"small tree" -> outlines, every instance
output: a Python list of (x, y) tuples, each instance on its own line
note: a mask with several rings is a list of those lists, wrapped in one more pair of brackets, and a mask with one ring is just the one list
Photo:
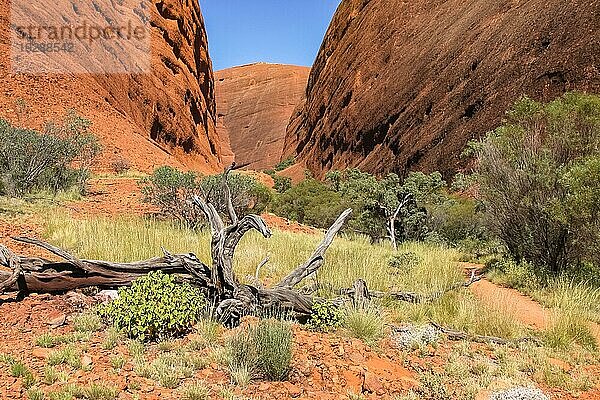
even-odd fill
[(343, 171), (335, 171), (326, 175), (332, 186), (341, 196), (346, 206), (357, 210), (355, 216), (349, 223), (349, 227), (356, 231), (369, 235), (373, 241), (386, 237), (390, 239), (393, 247), (397, 249), (397, 242), (407, 240), (420, 240), (425, 237), (427, 211), (417, 200), (426, 197), (415, 176), (411, 175), (403, 182), (397, 174), (389, 174), (384, 178), (379, 180), (373, 175), (354, 169)]
[[(260, 183), (254, 178), (250, 176), (238, 173), (231, 173), (228, 177), (228, 181), (231, 193), (231, 197), (234, 208), (239, 215), (244, 216), (250, 214), (259, 214), (263, 212), (273, 199), (273, 194), (267, 187)], [(222, 174), (205, 176), (200, 180), (199, 185), (203, 193), (205, 193), (211, 203), (219, 205), (217, 211), (225, 215), (227, 214), (224, 189), (222, 182), (223, 178)]]
[(563, 270), (568, 266), (586, 261), (598, 261), (600, 194), (600, 98), (592, 95), (570, 93), (548, 104), (543, 104), (524, 97), (508, 112), (506, 122), (480, 143), (478, 149), (478, 176), (479, 190), (485, 202), (489, 226), (505, 244), (514, 258), (527, 260), (537, 265), (546, 267), (555, 274)]
[(343, 209), (343, 205), (340, 195), (326, 185), (319, 181), (312, 178), (308, 178), (277, 196), (271, 208), (274, 213), (301, 223), (321, 228), (326, 228), (332, 223)]
[[(149, 177), (140, 181), (143, 196), (143, 201), (155, 205), (163, 215), (172, 217), (193, 228), (201, 227), (204, 222), (204, 218), (200, 211), (189, 203), (189, 199), (196, 195), (200, 194), (221, 207), (217, 211), (227, 215), (221, 174), (202, 177), (193, 172), (183, 172), (169, 166), (158, 167)], [(252, 177), (240, 174), (230, 174), (228, 178), (233, 206), (239, 215), (246, 215), (252, 213), (261, 213), (271, 201), (272, 197), (271, 191)]]
[(90, 121), (78, 115), (73, 111), (69, 111), (61, 124), (51, 123), (47, 124), (42, 132), (30, 129), (12, 126), (9, 122), (0, 119), (0, 176), (4, 190), (10, 196), (21, 196), (37, 189), (57, 191), (65, 189), (78, 184), (82, 192), (85, 188), (85, 184), (89, 176), (89, 170), (93, 161), (100, 151), (100, 147), (96, 138), (89, 131)]
[(183, 172), (169, 166), (163, 166), (158, 168), (148, 177), (141, 180), (140, 184), (143, 197), (142, 201), (152, 204), (157, 207), (162, 214), (173, 218), (190, 227), (195, 228), (200, 226), (204, 220), (198, 209), (189, 203), (189, 199), (200, 192), (200, 187), (197, 181), (197, 176), (192, 172)]

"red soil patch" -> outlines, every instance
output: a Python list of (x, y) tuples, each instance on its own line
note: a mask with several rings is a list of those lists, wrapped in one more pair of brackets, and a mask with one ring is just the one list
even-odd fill
[[(552, 311), (544, 307), (536, 301), (514, 289), (500, 286), (493, 283), (483, 278), (482, 280), (473, 284), (470, 288), (477, 298), (489, 307), (501, 311), (505, 311), (509, 308), (511, 314), (522, 323), (538, 330), (546, 329), (552, 325)], [(600, 325), (589, 321), (590, 332), (595, 336), (599, 344), (600, 342)], [(483, 265), (466, 263), (461, 263), (464, 267), (470, 269), (474, 268), (479, 269), (483, 268)]]
[(65, 204), (65, 208), (71, 211), (75, 217), (98, 216), (133, 215), (141, 215), (153, 211), (152, 206), (141, 202), (142, 196), (140, 188), (138, 184), (139, 180), (134, 178), (113, 178), (111, 179), (94, 179), (90, 181), (91, 188), (87, 196), (82, 200)]
[(299, 183), (306, 179), (306, 168), (302, 165), (297, 163), (279, 172), (278, 171), (278, 175), (291, 178), (292, 182), (294, 185)]
[[(416, 374), (403, 367), (399, 353), (392, 349), (385, 349), (385, 354), (377, 353), (359, 340), (311, 332), (294, 325), (294, 357), (288, 382), (254, 382), (243, 390), (236, 388), (235, 393), (262, 399), (300, 398), (305, 399), (339, 399), (348, 392), (363, 393), (369, 399), (388, 399), (417, 385)], [(0, 353), (7, 353), (19, 358), (38, 376), (42, 372), (50, 350), (35, 346), (36, 337), (49, 331), (53, 334), (63, 334), (72, 331), (70, 324), (54, 329), (48, 326), (50, 321), (61, 315), (70, 315), (76, 311), (75, 300), (82, 300), (81, 295), (68, 295), (61, 296), (31, 296), (20, 302), (0, 302)], [(96, 333), (86, 345), (81, 357), (92, 362), (90, 371), (72, 371), (68, 382), (84, 385), (94, 382), (100, 382), (118, 387), (122, 391), (119, 399), (131, 399), (133, 393), (137, 393), (144, 399), (177, 399), (180, 391), (162, 388), (157, 382), (137, 376), (132, 370), (131, 358), (125, 346), (121, 345), (112, 350), (102, 350), (104, 333)], [(227, 386), (229, 380), (225, 369), (213, 363), (197, 372), (194, 378), (204, 380), (212, 390), (213, 399), (221, 386)], [(10, 377), (8, 368), (0, 368), (0, 399), (21, 399), (24, 395), (21, 379)], [(129, 359), (122, 371), (118, 372), (111, 367), (110, 358), (120, 354)], [(46, 391), (59, 389), (58, 385), (43, 386)], [(135, 382), (140, 390), (132, 390), (127, 387)], [(184, 345), (187, 339), (182, 339), (179, 345)]]
[(261, 215), (265, 221), (268, 227), (276, 229), (295, 233), (299, 233), (318, 234), (322, 233), (319, 229), (309, 226), (300, 224), (285, 218), (280, 217), (274, 214), (269, 213), (265, 213)]

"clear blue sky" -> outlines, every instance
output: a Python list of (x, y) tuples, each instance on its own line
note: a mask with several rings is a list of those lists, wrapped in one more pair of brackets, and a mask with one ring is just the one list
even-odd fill
[(200, 0), (209, 39), (209, 49), (215, 70), (261, 61), (266, 62), (311, 66), (319, 49), (326, 31), (340, 0)]

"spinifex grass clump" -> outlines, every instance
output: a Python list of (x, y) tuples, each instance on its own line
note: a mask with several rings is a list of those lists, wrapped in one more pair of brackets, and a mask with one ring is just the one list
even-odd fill
[(122, 288), (119, 292), (119, 298), (108, 304), (99, 308), (99, 314), (113, 324), (116, 329), (122, 331), (130, 337), (144, 341), (159, 339), (179, 335), (189, 331), (200, 318), (205, 304), (205, 299), (200, 291), (186, 283), (178, 284), (173, 276), (156, 271), (134, 281), (130, 288)]
[(273, 319), (263, 319), (255, 326), (247, 327), (231, 338), (228, 344), (229, 352), (229, 366), (231, 377), (234, 382), (243, 386), (248, 383), (253, 376), (260, 375), (272, 380), (284, 380), (289, 372), (292, 356), (292, 342), (293, 336), (290, 323)]

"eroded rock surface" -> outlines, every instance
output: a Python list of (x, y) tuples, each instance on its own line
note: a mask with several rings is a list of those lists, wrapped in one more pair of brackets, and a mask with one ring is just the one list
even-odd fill
[(506, 110), (522, 95), (548, 101), (568, 91), (600, 92), (600, 1), (486, 0), (457, 1), (343, 0), (332, 21), (309, 78), (306, 101), (297, 108), (287, 131), (284, 156), (297, 153), (301, 161), (319, 177), (327, 170), (355, 166), (374, 173), (393, 171), (403, 173), (412, 169), (442, 171), (446, 176), (467, 164), (459, 157), (467, 142), (498, 126)]
[(282, 153), (286, 129), (294, 109), (303, 99), (310, 69), (306, 67), (276, 64), (258, 63), (215, 72), (218, 120), (217, 129), (220, 137), (229, 137), (238, 164), (248, 164), (247, 168), (259, 170), (272, 167), (278, 163)]
[[(16, 123), (20, 118), (15, 102), (21, 98), (27, 105), (28, 112), (23, 124), (38, 128), (46, 121), (59, 119), (67, 109), (74, 109), (93, 122), (92, 130), (100, 139), (104, 148), (99, 167), (109, 167), (115, 160), (126, 159), (136, 168), (146, 171), (160, 165), (168, 164), (188, 169), (211, 171), (219, 169), (224, 156), (230, 153), (227, 139), (219, 137), (216, 132), (216, 111), (214, 95), (214, 81), (203, 18), (198, 2), (166, 0), (148, 2), (149, 28), (151, 39), (151, 67), (146, 74), (80, 74), (71, 72), (81, 70), (80, 65), (66, 65), (66, 73), (54, 74), (11, 73), (10, 46), (11, 39), (9, 14), (10, 4), (7, 0), (0, 0), (0, 116)], [(45, 10), (33, 8), (33, 12), (47, 12), (76, 19), (78, 14), (94, 21), (94, 16), (108, 20), (116, 20), (115, 11), (103, 2), (81, 3), (74, 7), (68, 2), (48, 2)], [(100, 66), (104, 61), (102, 53), (94, 54), (98, 59), (84, 61)], [(32, 20), (43, 20), (43, 14), (38, 17), (32, 14)]]

